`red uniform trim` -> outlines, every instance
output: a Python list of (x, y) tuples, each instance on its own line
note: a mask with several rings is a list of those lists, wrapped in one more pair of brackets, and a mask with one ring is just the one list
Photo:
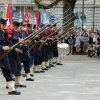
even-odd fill
[(27, 29), (26, 32), (27, 36), (29, 33)]
[(13, 36), (11, 34), (7, 34), (7, 39), (9, 39)]
[(6, 29), (6, 33), (11, 34), (12, 36), (13, 33), (11, 29)]

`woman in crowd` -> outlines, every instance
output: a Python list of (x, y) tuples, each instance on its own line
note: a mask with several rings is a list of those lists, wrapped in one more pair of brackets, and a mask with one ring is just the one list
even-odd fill
[(99, 45), (100, 43), (100, 33), (99, 36), (97, 39), (97, 45)]
[(80, 42), (81, 44), (80, 34), (78, 34), (80, 33), (76, 34), (75, 40), (76, 52), (78, 55), (80, 51)]
[(74, 41), (73, 34), (71, 34), (68, 39), (69, 51), (68, 56), (71, 52), (71, 55), (73, 51)]
[(83, 38), (84, 43), (83, 48), (84, 53), (86, 54), (87, 52), (88, 47), (89, 43), (89, 38), (87, 33), (86, 32)]
[[(65, 35), (64, 41), (67, 45), (68, 43), (68, 39), (70, 35), (69, 31), (67, 31)], [(69, 51), (67, 51), (67, 55), (69, 55)]]
[(97, 31), (94, 31), (93, 38), (93, 47), (94, 51), (96, 48), (98, 35), (97, 36)]

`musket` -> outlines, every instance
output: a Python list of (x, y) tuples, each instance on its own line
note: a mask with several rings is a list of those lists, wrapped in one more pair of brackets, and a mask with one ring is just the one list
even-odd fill
[[(69, 30), (73, 28), (74, 26), (65, 31), (55, 37), (55, 38), (59, 38), (65, 33)], [(36, 43), (30, 47), (29, 50), (30, 52), (36, 45)], [(53, 41), (55, 40), (54, 38)]]
[[(11, 47), (10, 48), (8, 51), (4, 51), (6, 52), (0, 55), (0, 60), (4, 58), (10, 51), (14, 49), (22, 43), (19, 42), (17, 43)], [(40, 35), (40, 32), (39, 31), (43, 30), (44, 27), (45, 28), (48, 26), (46, 24), (45, 26), (40, 29), (40, 30), (36, 32), (34, 33), (33, 33), (25, 38), (24, 41), (29, 39), (30, 37), (35, 36), (39, 33), (38, 32), (39, 32)], [(58, 22), (54, 23), (53, 22), (54, 22), (55, 21), (51, 22), (51, 25), (52, 23), (54, 24), (53, 25), (56, 24), (61, 21), (61, 20), (66, 18), (68, 16), (65, 16), (65, 17), (59, 20)], [(58, 20), (58, 19), (59, 18), (55, 19)], [(47, 29), (44, 29), (44, 32), (45, 30)], [(42, 34), (43, 31), (41, 32)], [(66, 12), (66, 11), (65, 10), (65, 12)]]
[[(61, 16), (60, 16), (53, 21), (39, 29), (38, 31), (31, 34), (25, 38), (26, 41), (28, 38), (30, 38), (32, 35), (34, 37), (37, 35), (52, 27), (50, 26), (47, 29), (46, 28), (48, 25), (54, 25), (58, 23), (62, 20), (66, 18), (73, 13), (72, 12), (66, 16), (65, 17), (61, 18)], [(63, 14), (69, 11), (71, 9), (70, 8), (64, 12)], [(55, 22), (56, 20), (57, 22)], [(58, 20), (58, 21), (57, 20)], [(55, 23), (54, 22), (55, 22)]]
[[(55, 38), (59, 37), (57, 38), (59, 38), (68, 31), (71, 30), (74, 26), (66, 30), (60, 34), (56, 35)], [(70, 32), (71, 32), (72, 31), (70, 31)]]
[[(51, 24), (60, 18), (62, 17), (60, 15), (59, 17), (50, 22), (50, 24)], [(70, 10), (70, 8), (64, 12), (63, 15)]]
[[(75, 16), (72, 16), (72, 17), (59, 28), (52, 34), (49, 35), (44, 38), (47, 38), (51, 36), (57, 32), (61, 29), (65, 27), (66, 26), (70, 25), (73, 21), (69, 23), (68, 22)], [(68, 24), (67, 25), (67, 23), (68, 23)]]
[(75, 26), (72, 27), (58, 35), (51, 41), (54, 42), (55, 42), (64, 35), (65, 37), (65, 33), (74, 27)]
[[(61, 33), (61, 35), (56, 37), (58, 37), (58, 39), (59, 41), (60, 39), (65, 37), (66, 34), (63, 35), (65, 36), (62, 36), (63, 34), (64, 33), (67, 31), (63, 31), (65, 32)], [(70, 28), (67, 30), (68, 32), (70, 29), (70, 33), (74, 31), (73, 30), (74, 26)], [(56, 42), (58, 40), (56, 39), (57, 40), (53, 40), (53, 42)]]
[[(35, 47), (36, 43), (30, 47), (29, 49), (30, 52)], [(72, 22), (64, 26), (62, 25), (62, 27), (59, 28), (64, 28), (65, 27), (72, 23)], [(44, 43), (38, 49), (41, 50), (43, 46)], [(61, 34), (59, 34), (59, 36), (57, 35), (59, 38), (62, 33)], [(50, 35), (46, 37), (47, 38), (50, 37)], [(66, 31), (64, 32), (63, 33), (65, 33)], [(54, 34), (55, 32), (52, 35)], [(71, 28), (70, 28), (71, 29)], [(67, 31), (68, 31), (68, 30)], [(46, 41), (46, 40), (45, 41)]]
[[(24, 38), (24, 42), (25, 40), (30, 40), (31, 38), (33, 39), (33, 37), (35, 38), (35, 37), (37, 34), (35, 32), (34, 35), (32, 34), (26, 37), (26, 38)], [(19, 45), (20, 44), (20, 42), (17, 43), (15, 45), (11, 47), (11, 49), (10, 50), (12, 50), (14, 48), (17, 47), (17, 45)], [(65, 22), (63, 25), (64, 25), (69, 22), (74, 16), (71, 17), (67, 22)], [(62, 19), (64, 19), (69, 16), (71, 13), (63, 18), (62, 18), (58, 22), (60, 22)], [(40, 33), (41, 33), (46, 30), (46, 29), (39, 33), (38, 33), (38, 35), (40, 35)], [(72, 24), (71, 23), (74, 22), (72, 21), (72, 22), (66, 25)], [(61, 29), (62, 28), (62, 26), (59, 29)], [(53, 26), (50, 26), (49, 28)], [(32, 36), (33, 35), (33, 36)]]
[[(59, 28), (53, 33), (51, 34), (46, 37), (47, 38), (51, 36), (63, 28), (69, 25), (75, 21), (71, 21), (69, 24), (68, 22), (74, 17), (72, 17)], [(67, 23), (68, 23), (68, 24), (67, 25)]]
[[(48, 37), (45, 39), (45, 41), (41, 44), (41, 46), (38, 48), (38, 50), (41, 50), (43, 46), (46, 42), (48, 40), (48, 37), (50, 37), (64, 27), (70, 25), (74, 21), (70, 22), (69, 24), (65, 25), (67, 22), (64, 23), (58, 30), (56, 30), (56, 32), (52, 33), (52, 34), (48, 35)], [(65, 25), (65, 26), (64, 26)]]
[[(61, 18), (62, 15), (60, 15), (60, 16), (49, 23), (49, 25), (50, 25), (56, 21)], [(42, 27), (43, 28), (39, 31), (43, 30), (44, 27), (45, 29), (48, 25), (48, 24)], [(64, 14), (70, 10), (70, 8), (63, 13)]]
[[(46, 26), (45, 29), (42, 28), (42, 30), (40, 29), (40, 32), (38, 31), (33, 34), (29, 35), (28, 37), (25, 38), (25, 40), (33, 38), (34, 40), (35, 36), (39, 35), (45, 31), (50, 28), (54, 25), (58, 23), (62, 20), (66, 18), (72, 14), (72, 13), (69, 14), (66, 16), (57, 21), (56, 23), (54, 23), (50, 26), (49, 27)], [(74, 17), (74, 16), (73, 16)], [(47, 27), (47, 28), (46, 27)]]
[(36, 44), (32, 45), (29, 49), (29, 51), (33, 50), (33, 48), (37, 45)]
[[(33, 34), (35, 35), (32, 34), (25, 38), (24, 40), (30, 40), (33, 39), (31, 40), (35, 39), (36, 36), (41, 34), (46, 30), (52, 27), (53, 26), (49, 26), (48, 28), (36, 33)], [(73, 13), (71, 13), (69, 14), (63, 18), (60, 19), (57, 23), (71, 15)], [(74, 16), (71, 18), (70, 18), (67, 22), (71, 20)], [(54, 26), (54, 23), (53, 24)], [(26, 41), (26, 43), (27, 43), (27, 42)]]
[[(44, 32), (44, 31), (48, 29), (52, 27), (52, 26), (50, 26), (46, 29), (46, 27), (48, 26), (46, 24), (45, 27), (42, 27), (39, 31), (36, 32), (31, 34), (25, 38), (24, 37), (24, 41), (27, 41), (25, 43), (29, 42), (27, 40), (33, 39), (38, 35), (39, 35)], [(53, 22), (55, 21), (58, 19), (59, 19), (60, 16), (61, 17), (60, 15), (58, 18), (54, 20), (54, 21), (50, 23), (51, 24), (55, 25), (56, 24), (60, 22), (62, 20), (66, 18), (72, 14), (72, 12), (66, 16), (62, 18), (60, 18), (60, 19), (60, 20), (57, 21), (58, 22), (54, 23)], [(15, 45), (19, 45), (21, 43), (19, 42)], [(68, 10), (64, 12), (64, 13), (70, 10), (68, 8)], [(12, 46), (11, 50), (13, 48)], [(45, 28), (44, 30), (43, 28), (44, 28)], [(74, 16), (73, 15), (73, 17), (74, 17)]]

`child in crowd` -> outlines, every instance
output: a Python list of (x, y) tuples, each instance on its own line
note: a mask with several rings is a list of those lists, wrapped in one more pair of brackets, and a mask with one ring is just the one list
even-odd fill
[(93, 45), (91, 43), (88, 48), (88, 57), (93, 57), (95, 54), (93, 47)]

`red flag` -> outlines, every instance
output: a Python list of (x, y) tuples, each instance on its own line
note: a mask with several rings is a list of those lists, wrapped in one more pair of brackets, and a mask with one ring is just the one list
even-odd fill
[(6, 18), (8, 19), (7, 24), (8, 27), (11, 23), (12, 25), (12, 20), (11, 9), (10, 10), (11, 5), (9, 4), (7, 5), (6, 14)]
[(28, 10), (27, 8), (24, 16), (25, 25), (26, 24), (30, 23), (29, 22), (29, 17)]
[(36, 10), (35, 17), (36, 29), (40, 28), (39, 27), (39, 12), (40, 11)]

